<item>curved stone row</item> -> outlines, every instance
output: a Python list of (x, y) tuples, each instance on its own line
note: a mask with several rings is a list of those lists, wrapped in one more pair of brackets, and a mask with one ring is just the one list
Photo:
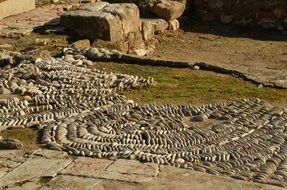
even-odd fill
[(14, 98), (0, 100), (0, 131), (8, 128), (19, 127), (39, 126), (41, 130), (41, 143), (52, 149), (67, 151), (70, 154), (90, 157), (116, 159), (120, 158), (135, 159), (145, 162), (152, 162), (195, 170), (217, 175), (226, 175), (238, 179), (249, 181), (253, 181), (287, 187), (287, 135), (286, 131), (287, 123), (287, 112), (258, 99), (243, 99), (225, 103), (209, 104), (197, 107), (188, 104), (182, 105), (165, 104), (161, 105), (151, 104), (139, 105), (119, 94), (118, 91), (133, 88), (148, 86), (154, 83), (152, 78), (145, 79), (140, 77), (120, 74), (107, 73), (74, 65), (65, 59), (58, 58), (47, 61), (38, 60), (33, 64), (21, 64), (17, 67), (5, 71), (1, 71), (0, 86), (11, 92)]

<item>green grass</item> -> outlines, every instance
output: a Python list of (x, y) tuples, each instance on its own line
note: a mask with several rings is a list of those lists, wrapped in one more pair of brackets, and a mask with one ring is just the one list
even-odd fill
[(98, 69), (103, 69), (109, 72), (116, 72), (147, 77), (153, 77), (157, 83), (156, 86), (154, 86), (142, 89), (136, 89), (123, 92), (128, 98), (135, 100), (140, 103), (147, 103), (151, 102), (162, 103), (174, 103), (178, 104), (187, 103), (191, 103), (196, 105), (215, 102), (230, 100), (247, 97), (254, 97), (266, 100), (276, 105), (287, 107), (287, 90), (282, 90), (271, 88), (257, 88), (257, 86), (247, 81), (227, 75), (217, 74), (212, 72), (200, 71), (196, 71), (188, 69), (182, 69), (159, 67), (132, 65), (112, 63), (96, 63), (94, 67)]
[(63, 47), (67, 46), (68, 43), (65, 35), (60, 35), (50, 34), (44, 35), (42, 34), (32, 33), (28, 35), (21, 38), (16, 41), (12, 42), (11, 44), (15, 46), (15, 50), (17, 51), (30, 50), (34, 49), (43, 50), (48, 50), (51, 54), (53, 56), (57, 56), (61, 52), (62, 48)]
[(33, 150), (39, 148), (38, 139), (38, 132), (36, 129), (28, 128), (13, 128), (1, 132), (1, 134), (3, 137), (4, 138), (14, 138), (21, 141), (23, 144), (23, 149), (26, 150)]

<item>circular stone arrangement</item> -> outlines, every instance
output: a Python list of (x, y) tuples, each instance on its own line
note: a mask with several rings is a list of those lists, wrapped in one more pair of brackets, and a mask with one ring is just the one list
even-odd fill
[(160, 105), (153, 104), (139, 105), (116, 92), (121, 90), (153, 85), (153, 79), (120, 74), (107, 73), (100, 71), (77, 66), (61, 58), (46, 61), (38, 60), (33, 64), (21, 64), (17, 67), (1, 71), (0, 87), (3, 91), (12, 93), (14, 98), (0, 99), (0, 131), (8, 128), (38, 125), (41, 130), (41, 143), (52, 149), (67, 151), (70, 154), (90, 157), (116, 159), (120, 158), (135, 159), (145, 162), (152, 162), (195, 170), (217, 175), (226, 175), (238, 179), (272, 184), (287, 188), (287, 135), (286, 131), (287, 123), (287, 112), (258, 99), (244, 99), (226, 103), (209, 104), (197, 107), (188, 104), (184, 105), (174, 105), (170, 104)]

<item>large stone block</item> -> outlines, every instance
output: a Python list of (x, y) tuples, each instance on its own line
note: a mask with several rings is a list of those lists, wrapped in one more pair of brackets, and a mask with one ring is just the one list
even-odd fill
[(35, 0), (0, 0), (0, 19), (2, 19), (2, 18), (17, 14), (24, 12), (26, 12), (35, 8)]
[(111, 4), (104, 2), (96, 2), (98, 3), (87, 4), (79, 8), (79, 10), (71, 11), (64, 13), (61, 17), (61, 24), (66, 27), (75, 32), (80, 36), (86, 38), (93, 40), (97, 39), (101, 39), (114, 42), (123, 40), (126, 37), (131, 33), (140, 31), (140, 21), (139, 10), (135, 4), (130, 4), (126, 3), (122, 4)]
[(182, 3), (175, 1), (164, 0), (160, 0), (159, 2), (153, 5), (150, 9), (153, 13), (161, 18), (162, 18), (168, 21), (174, 20), (180, 17), (183, 13), (185, 9), (185, 5)]

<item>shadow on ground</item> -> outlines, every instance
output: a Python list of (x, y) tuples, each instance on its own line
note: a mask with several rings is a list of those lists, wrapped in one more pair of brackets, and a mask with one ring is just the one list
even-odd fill
[(219, 23), (209, 22), (204, 22), (195, 17), (184, 17), (180, 19), (181, 25), (181, 29), (186, 32), (192, 32), (206, 34), (210, 34), (228, 37), (233, 37), (248, 38), (256, 40), (269, 41), (287, 41), (287, 32), (285, 31), (281, 31), (269, 29), (265, 29), (257, 27), (253, 27), (249, 26), (249, 27), (244, 26), (228, 25)]

